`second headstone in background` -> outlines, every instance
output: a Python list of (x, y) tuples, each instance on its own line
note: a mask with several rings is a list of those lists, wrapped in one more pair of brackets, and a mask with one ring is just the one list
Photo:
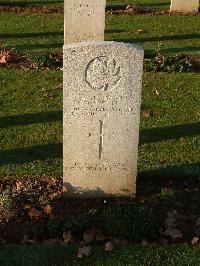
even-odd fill
[(171, 4), (170, 11), (175, 12), (179, 12), (188, 13), (192, 12), (194, 13), (198, 12), (199, 4), (199, 0), (171, 0)]
[(66, 44), (75, 43), (83, 41), (104, 41), (105, 17), (105, 12), (106, 0), (65, 0), (65, 9), (64, 16), (65, 24), (64, 43)]

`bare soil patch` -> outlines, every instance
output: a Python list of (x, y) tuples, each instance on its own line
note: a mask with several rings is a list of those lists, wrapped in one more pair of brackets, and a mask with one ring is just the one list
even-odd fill
[(24, 237), (34, 239), (34, 241), (45, 241), (52, 238), (61, 239), (63, 235), (63, 224), (73, 232), (74, 237), (78, 240), (84, 234), (85, 230), (92, 230), (96, 232), (101, 232), (101, 237), (106, 236), (106, 232), (102, 231), (106, 225), (102, 214), (105, 210), (109, 210), (123, 203), (129, 205), (135, 201), (144, 206), (152, 209), (159, 222), (160, 230), (156, 242), (179, 243), (190, 242), (195, 236), (200, 237), (200, 180), (198, 177), (177, 179), (175, 178), (161, 179), (141, 178), (138, 182), (136, 199), (130, 199), (108, 198), (82, 200), (76, 199), (65, 199), (62, 195), (62, 182), (60, 177), (24, 177), (22, 180), (15, 177), (6, 177), (0, 179), (0, 231), (1, 241), (12, 242), (24, 242)]

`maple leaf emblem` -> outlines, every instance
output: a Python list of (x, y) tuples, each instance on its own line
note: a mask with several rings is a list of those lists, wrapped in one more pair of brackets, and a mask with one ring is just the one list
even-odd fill
[(86, 72), (85, 74), (87, 83), (94, 89), (98, 89), (101, 90), (106, 91), (110, 88), (111, 88), (115, 87), (120, 80), (121, 78), (121, 68), (117, 63), (115, 59), (109, 59), (105, 56), (100, 56), (90, 61), (90, 62), (86, 68)]

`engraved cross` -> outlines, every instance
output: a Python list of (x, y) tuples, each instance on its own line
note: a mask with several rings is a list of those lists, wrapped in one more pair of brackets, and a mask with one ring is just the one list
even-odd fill
[(103, 158), (102, 157), (103, 145), (103, 127), (104, 123), (101, 119), (100, 121), (100, 135), (99, 150), (99, 159)]

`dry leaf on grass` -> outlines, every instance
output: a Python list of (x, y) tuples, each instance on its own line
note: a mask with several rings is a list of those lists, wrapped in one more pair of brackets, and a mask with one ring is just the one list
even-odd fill
[(42, 216), (42, 212), (38, 210), (33, 207), (32, 207), (29, 205), (25, 205), (25, 207), (24, 207), (27, 211), (28, 216), (32, 219), (30, 220), (37, 220), (41, 218)]
[(193, 248), (195, 249), (197, 245), (199, 242), (199, 238), (197, 237), (195, 237), (193, 238), (191, 243)]
[(146, 31), (143, 29), (138, 29), (137, 32), (139, 34), (144, 33)]
[(143, 113), (142, 111), (142, 116), (146, 118), (150, 117), (151, 116), (151, 112), (149, 111), (144, 111)]
[(51, 217), (52, 215), (52, 210), (53, 210), (52, 206), (48, 204), (48, 206), (47, 204), (44, 208), (44, 212)]
[(19, 64), (20, 69), (25, 70), (23, 71), (27, 71), (31, 69), (27, 66), (25, 66), (21, 64)]
[(147, 246), (148, 245), (148, 241), (146, 240), (142, 240), (142, 242), (141, 242), (143, 246)]
[(0, 53), (0, 64), (6, 64), (6, 55), (1, 55)]
[(160, 93), (156, 88), (155, 93), (158, 97), (160, 94)]
[[(13, 61), (15, 56), (14, 57), (14, 52), (13, 54), (12, 50), (8, 50), (5, 48), (4, 47), (2, 51), (0, 51), (0, 64), (3, 64), (4, 65), (8, 63)], [(1, 50), (2, 48), (0, 46), (0, 48)]]
[(105, 251), (108, 252), (113, 251), (114, 245), (112, 241), (108, 241), (105, 245)]
[(74, 241), (74, 239), (71, 231), (67, 231), (69, 232), (63, 232), (63, 240), (65, 244), (73, 243)]
[(23, 182), (19, 181), (16, 181), (16, 190), (19, 191), (22, 187), (23, 186)]
[(77, 257), (80, 258), (88, 257), (91, 253), (91, 247), (89, 246), (84, 246), (80, 248), (79, 248), (77, 253)]
[(90, 209), (88, 212), (88, 213), (93, 215), (97, 213), (97, 209)]

